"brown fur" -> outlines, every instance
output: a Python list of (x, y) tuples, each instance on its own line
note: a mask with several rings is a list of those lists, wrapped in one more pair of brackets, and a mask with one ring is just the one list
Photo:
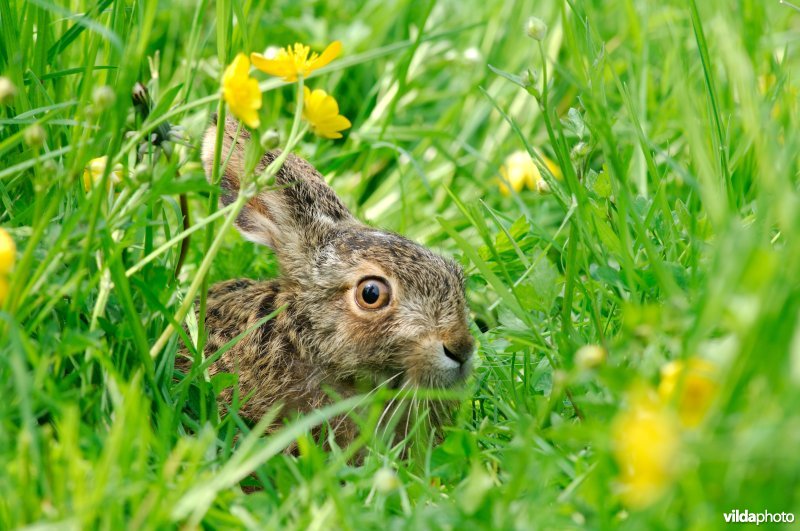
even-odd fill
[[(364, 381), (373, 389), (393, 377), (392, 386), (447, 388), (460, 384), (469, 373), (474, 342), (468, 330), (462, 271), (458, 265), (401, 236), (372, 228), (357, 221), (310, 163), (290, 154), (269, 190), (261, 192), (244, 207), (235, 224), (244, 237), (274, 248), (283, 276), (273, 281), (231, 280), (213, 286), (208, 296), (206, 357), (275, 309), (285, 307), (277, 316), (243, 338), (211, 366), (211, 372), (238, 372), (240, 396), (253, 395), (240, 411), (243, 416), (257, 421), (276, 401), (284, 404), (283, 415), (308, 411), (330, 402), (328, 389), (344, 397), (363, 392)], [(221, 182), (221, 202), (226, 205), (235, 200), (244, 168), (244, 149), (250, 135), (230, 120), (226, 122), (221, 162), (228, 160)], [(383, 277), (392, 289), (391, 303), (384, 309), (369, 312), (356, 305), (354, 287), (365, 277)], [(202, 156), (207, 175), (212, 173), (216, 124), (207, 130)], [(350, 441), (356, 433), (352, 422), (331, 423), (341, 444)], [(265, 153), (256, 170), (258, 175), (280, 152)], [(219, 399), (230, 402), (231, 390), (226, 390)], [(451, 353), (448, 358), (441, 346), (445, 344)]]

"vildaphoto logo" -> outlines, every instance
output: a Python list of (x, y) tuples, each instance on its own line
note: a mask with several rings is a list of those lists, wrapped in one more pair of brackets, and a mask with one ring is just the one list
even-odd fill
[(794, 523), (795, 517), (793, 513), (782, 512), (770, 513), (769, 511), (757, 512), (751, 512), (747, 510), (742, 511), (735, 509), (727, 513), (723, 513), (724, 519), (726, 523), (754, 523), (758, 525), (762, 523)]

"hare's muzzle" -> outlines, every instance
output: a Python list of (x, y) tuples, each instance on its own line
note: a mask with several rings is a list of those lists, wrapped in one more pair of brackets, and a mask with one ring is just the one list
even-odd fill
[(452, 342), (443, 342), (442, 346), (445, 356), (450, 359), (461, 365), (465, 365), (471, 358), (475, 349), (474, 340), (470, 337)]
[(451, 337), (431, 339), (428, 345), (428, 370), (431, 371), (428, 376), (440, 386), (447, 387), (458, 384), (466, 378), (471, 371), (473, 354), (475, 350), (475, 342), (471, 336), (467, 335), (456, 338)]

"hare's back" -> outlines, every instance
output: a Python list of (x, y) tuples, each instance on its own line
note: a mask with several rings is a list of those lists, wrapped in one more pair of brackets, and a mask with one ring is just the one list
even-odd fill
[[(252, 326), (275, 310), (275, 303), (278, 291), (276, 282), (261, 282), (248, 279), (236, 279), (217, 283), (209, 289), (205, 324), (209, 334), (206, 350), (213, 352), (226, 343)], [(214, 343), (220, 344), (212, 345), (212, 338)]]
[[(205, 324), (207, 335), (204, 351), (206, 357), (214, 354), (227, 343), (254, 326), (257, 322), (274, 311), (278, 291), (277, 282), (261, 282), (249, 279), (235, 279), (217, 283), (210, 288), (208, 293)], [(264, 342), (270, 336), (273, 324), (270, 320), (253, 330), (237, 343), (236, 348), (232, 349), (240, 354), (254, 344)], [(182, 346), (175, 362), (176, 368), (185, 372), (191, 367), (191, 357), (186, 346)], [(211, 367), (213, 373), (230, 363), (230, 355), (226, 354)]]

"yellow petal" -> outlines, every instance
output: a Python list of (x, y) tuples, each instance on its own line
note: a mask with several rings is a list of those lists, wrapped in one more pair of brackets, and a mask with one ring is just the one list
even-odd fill
[(315, 114), (321, 102), (326, 95), (325, 91), (318, 89), (312, 91), (306, 86), (304, 86), (304, 97), (305, 105), (306, 109)]
[(306, 88), (304, 92), (306, 100), (304, 111), (304, 117), (311, 122), (316, 123), (326, 116), (322, 110), (325, 102), (329, 97), (325, 91), (318, 89), (310, 91)]
[(85, 192), (87, 193), (91, 190), (92, 186), (93, 180), (91, 173), (89, 169), (84, 169), (82, 180), (82, 184)]
[(260, 109), (262, 105), (262, 99), (260, 89), (258, 83), (255, 79), (250, 78), (246, 81), (245, 85), (245, 89), (249, 94), (249, 104), (251, 108), (256, 109)]
[(510, 181), (508, 178), (508, 172), (504, 165), (500, 169), (501, 178), (497, 179), (498, 185), (500, 191), (503, 196), (510, 196), (510, 189), (509, 187)]
[(619, 466), (622, 489), (621, 495), (626, 504), (634, 508), (644, 507), (656, 501), (671, 484), (674, 479), (674, 462), (680, 448), (680, 433), (671, 415), (662, 408), (649, 389), (638, 389), (631, 393), (629, 409), (621, 411), (612, 422), (612, 442), (614, 456)]
[(269, 59), (260, 54), (255, 53), (251, 53), (250, 59), (256, 68), (270, 75), (283, 78), (285, 81), (292, 82), (297, 80), (297, 72), (293, 62), (287, 58), (279, 58)]
[(323, 67), (335, 59), (341, 52), (342, 46), (340, 41), (334, 41), (325, 49), (319, 57), (312, 61), (309, 67), (309, 72), (316, 69)]
[(342, 138), (342, 134), (338, 132), (334, 132), (323, 130), (315, 130), (315, 134), (316, 134), (321, 137), (328, 139), (337, 139)]
[(232, 63), (226, 68), (223, 74), (223, 86), (232, 82), (242, 77), (246, 77), (249, 72), (249, 62), (245, 54), (239, 53), (234, 59)]
[(13, 268), (16, 256), (16, 246), (14, 241), (5, 229), (0, 228), (0, 276), (8, 274)]
[[(527, 151), (520, 150), (513, 153), (507, 157), (503, 166), (501, 167), (500, 172), (503, 177), (499, 183), (500, 192), (507, 197), (511, 193), (507, 185), (508, 183), (515, 191), (520, 192), (524, 187), (543, 193), (549, 191), (549, 186), (542, 176), (540, 169), (533, 160)], [(542, 156), (543, 161), (550, 171), (559, 178), (561, 177), (560, 169), (550, 160), (546, 157)]]
[(337, 115), (322, 121), (317, 124), (317, 128), (329, 130), (338, 131), (351, 127), (351, 122), (345, 117), (341, 115)]
[(223, 96), (233, 115), (252, 128), (258, 127), (260, 123), (257, 111), (262, 106), (262, 97), (257, 81), (249, 76), (250, 62), (246, 55), (240, 53), (226, 69), (223, 78)]
[(324, 117), (335, 116), (339, 114), (339, 109), (338, 104), (334, 98), (330, 96), (326, 95), (321, 101), (318, 109), (318, 113), (320, 117)]
[(240, 109), (239, 112), (234, 112), (240, 120), (241, 119), (249, 128), (258, 128), (260, 125), (260, 120), (257, 111), (253, 109)]
[(670, 362), (661, 368), (661, 379), (658, 390), (661, 400), (675, 404), (680, 419), (684, 426), (692, 428), (698, 426), (704, 419), (712, 405), (719, 386), (716, 376), (718, 372), (717, 366), (703, 358), (689, 358), (686, 362), (679, 360)]
[(554, 161), (543, 155), (541, 157), (545, 163), (545, 164), (550, 172), (556, 179), (560, 180), (563, 176), (560, 168)]
[(525, 184), (532, 190), (539, 190), (540, 183), (544, 182), (540, 172), (538, 168), (534, 165), (528, 169), (524, 175)]
[[(105, 171), (108, 160), (107, 155), (90, 160), (88, 165), (85, 167), (82, 178), (82, 182), (85, 192), (88, 193), (96, 183), (100, 181)], [(123, 169), (122, 165), (118, 163), (112, 169), (109, 173), (109, 178), (107, 182), (107, 188), (109, 189), (114, 185), (122, 181), (122, 173)]]
[(509, 165), (507, 166), (502, 166), (500, 170), (502, 178), (500, 185), (500, 189), (502, 194), (507, 196), (511, 194), (508, 185), (516, 192), (520, 192), (524, 186), (525, 182), (525, 172), (515, 165)]

